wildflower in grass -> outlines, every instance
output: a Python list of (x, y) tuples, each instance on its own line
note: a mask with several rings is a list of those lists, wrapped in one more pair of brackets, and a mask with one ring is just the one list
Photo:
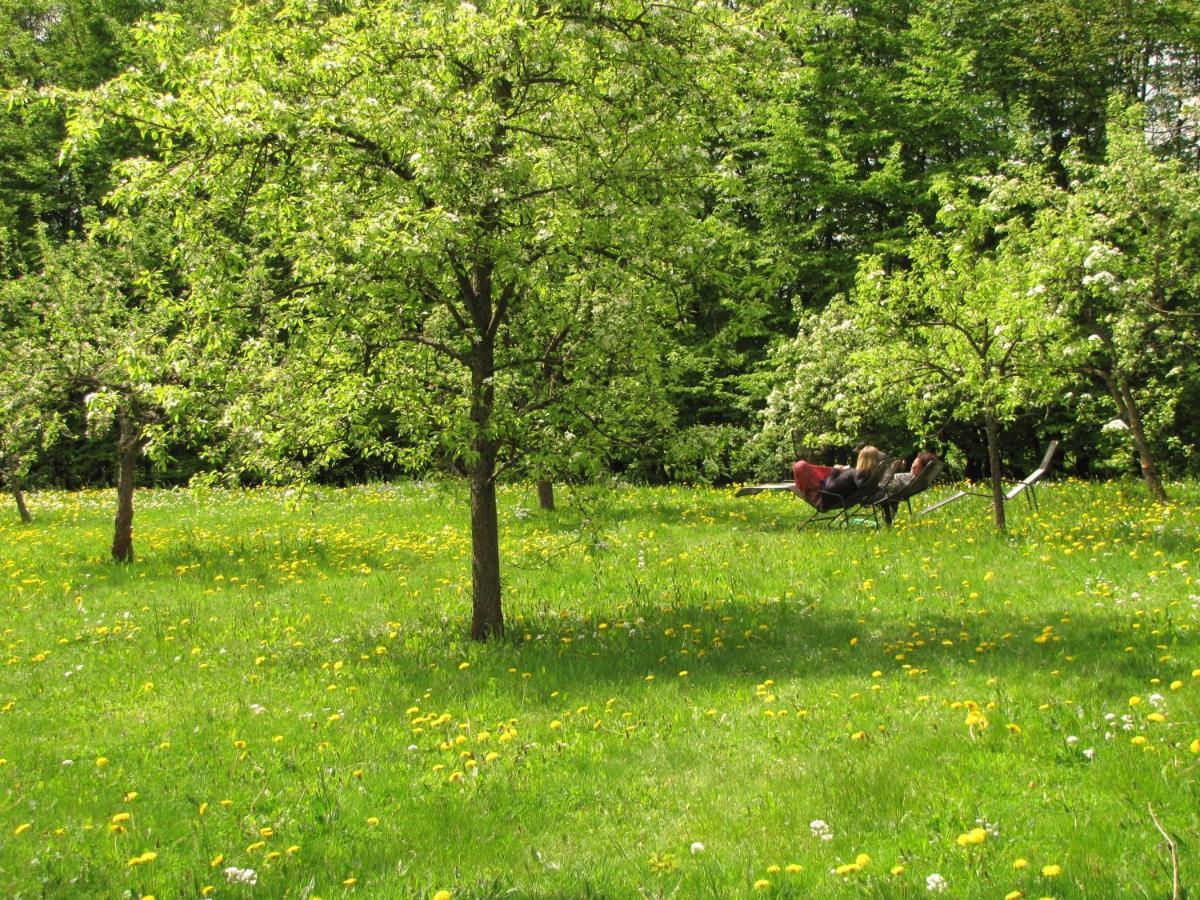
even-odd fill
[(810, 829), (813, 836), (819, 838), (823, 841), (831, 841), (834, 837), (833, 833), (829, 825), (823, 820), (817, 819), (810, 822)]
[(1190, 743), (1189, 748), (1192, 753), (1200, 754), (1200, 736)]
[(452, 893), (448, 890), (443, 889), (436, 892), (433, 896), (433, 900), (452, 900)]
[(948, 884), (945, 878), (937, 873), (933, 873), (925, 878), (927, 891), (934, 893), (944, 893), (948, 888)]
[(108, 757), (100, 756), (96, 758), (95, 763), (96, 767), (106, 767), (109, 763)]
[(1090, 761), (1094, 758), (1095, 754), (1094, 748), (1087, 748), (1082, 751), (1083, 756)]
[(706, 846), (701, 842), (697, 841), (690, 844), (690, 852), (694, 855), (704, 852)]
[(766, 879), (759, 879), (754, 882), (753, 889), (759, 891), (766, 890), (771, 887), (771, 882)]
[(1049, 864), (1042, 867), (1041, 871), (1041, 875), (1046, 878), (1052, 878), (1060, 876), (1063, 870), (1061, 866), (1057, 864)]
[(1005, 895), (1004, 900), (1020, 900), (1025, 896), (1023, 892), (1019, 890), (1014, 890)]
[(120, 824), (130, 820), (131, 814), (127, 812), (121, 812), (112, 816), (110, 820), (112, 824)]
[(987, 837), (988, 833), (986, 829), (981, 827), (976, 827), (965, 833), (959, 835), (956, 840), (957, 844), (961, 847), (973, 846), (983, 844)]
[(895, 864), (890, 870), (890, 874), (894, 876), (899, 876), (905, 873), (905, 866), (902, 864)]
[(378, 826), (380, 823), (380, 818), (373, 816), (371, 816), (366, 819), (367, 824), (372, 827)]
[(793, 863), (789, 864), (785, 867), (785, 872), (792, 874), (797, 874), (803, 871), (803, 867), (798, 864)]
[(257, 881), (257, 874), (255, 870), (248, 868), (242, 868), (231, 866), (223, 870), (228, 882), (233, 884), (256, 885)]
[(353, 887), (357, 882), (357, 877), (351, 876), (343, 880), (342, 884), (348, 887)]
[(31, 823), (26, 822), (20, 824), (15, 827), (13, 832), (14, 836), (19, 836), (31, 828)]

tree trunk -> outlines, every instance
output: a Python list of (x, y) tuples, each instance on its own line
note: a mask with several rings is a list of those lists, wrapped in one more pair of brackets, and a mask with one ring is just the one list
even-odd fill
[(1001, 531), (1006, 530), (1006, 520), (999, 443), (999, 424), (993, 411), (989, 408), (985, 413), (985, 421), (987, 437), (989, 469), (995, 526)]
[(1125, 379), (1120, 378), (1117, 383), (1128, 418), (1128, 424), (1135, 443), (1144, 480), (1149, 491), (1157, 502), (1166, 503), (1168, 498), (1159, 473), (1156, 462), (1146, 436), (1139, 408), (1131, 388)]
[(126, 563), (132, 562), (134, 557), (132, 528), (134, 513), (133, 498), (135, 483), (136, 463), (140, 440), (140, 431), (131, 421), (127, 413), (121, 411), (118, 415), (118, 463), (117, 508), (111, 554), (114, 561)]
[(1159, 502), (1167, 502), (1167, 496), (1158, 471), (1157, 465), (1145, 433), (1140, 411), (1132, 390), (1125, 378), (1116, 376), (1112, 371), (1101, 370), (1100, 374), (1107, 386), (1117, 408), (1118, 414), (1126, 421), (1135, 444), (1144, 480), (1151, 495)]
[(14, 465), (9, 464), (6, 468), (6, 473), (9, 484), (9, 488), (14, 498), (20, 519), (23, 523), (28, 524), (32, 522), (32, 518), (26, 504), (20, 477), (17, 473)]
[(498, 519), (495, 482), (497, 446), (488, 432), (494, 404), (494, 344), (488, 335), (477, 346), (472, 368), (472, 402), (471, 417), (475, 428), (472, 442), (473, 460), (469, 470), (470, 476), (472, 550), (472, 596), (473, 608), (471, 636), (474, 640), (485, 641), (505, 634), (501, 600)]
[(554, 492), (552, 479), (547, 478), (542, 478), (537, 480), (537, 490), (539, 506), (542, 510), (553, 511), (555, 508)]

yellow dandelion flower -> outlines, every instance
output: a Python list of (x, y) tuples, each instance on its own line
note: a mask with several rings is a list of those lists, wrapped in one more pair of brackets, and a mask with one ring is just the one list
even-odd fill
[(246, 853), (252, 853), (260, 849), (265, 846), (266, 842), (259, 840), (261, 841), (256, 841), (250, 844), (246, 847)]
[(353, 887), (357, 882), (357, 878), (352, 876), (348, 877), (342, 881), (342, 884), (348, 887)]
[(781, 867), (776, 864), (772, 864), (767, 867), (767, 873), (773, 875), (777, 874), (781, 871)]
[(121, 812), (112, 816), (110, 821), (114, 824), (119, 824), (131, 820), (131, 814), (127, 812)]
[(1025, 896), (1023, 892), (1019, 890), (1014, 890), (1005, 895), (1004, 900), (1020, 900)]
[(561, 729), (562, 725), (561, 721), (557, 719), (550, 722), (549, 726), (551, 730), (556, 730)]
[(981, 827), (976, 827), (967, 832), (958, 836), (956, 841), (959, 846), (964, 847), (982, 844), (986, 841), (987, 835), (987, 831)]
[(1170, 686), (1170, 690), (1175, 691), (1182, 689), (1184, 683), (1180, 680), (1176, 680), (1171, 682)]
[(31, 828), (31, 823), (25, 822), (27, 823), (22, 823), (16, 826), (13, 831), (13, 836), (19, 836)]
[(279, 851), (270, 851), (264, 856), (265, 861), (269, 862), (282, 856), (282, 853)]
[(224, 854), (218, 854), (214, 856), (210, 862), (210, 866), (214, 868), (219, 866), (224, 860)]
[(1043, 877), (1050, 878), (1057, 877), (1062, 874), (1062, 867), (1057, 864), (1050, 864), (1042, 867), (1041, 874)]
[(1134, 695), (1129, 698), (1128, 705), (1132, 707), (1139, 705), (1142, 701), (1140, 696)]
[(1021, 727), (1015, 723), (1008, 723), (1006, 727), (1009, 732), (1015, 734), (1020, 734), (1022, 731)]
[(292, 855), (299, 851), (300, 849), (299, 845), (290, 845), (284, 852), (288, 855)]
[(433, 900), (452, 900), (452, 893), (448, 890), (443, 889), (436, 892), (433, 896)]
[(890, 870), (890, 874), (894, 876), (902, 875), (905, 871), (905, 866), (901, 864), (898, 864), (893, 866)]
[(200, 893), (202, 897), (208, 897), (212, 895), (215, 891), (215, 887), (212, 885), (206, 885), (201, 888)]
[(1192, 753), (1200, 754), (1200, 738), (1197, 738), (1190, 743), (1189, 748)]
[(803, 867), (798, 864), (793, 863), (789, 864), (785, 867), (785, 871), (791, 874), (795, 874), (799, 873), (803, 871)]
[(379, 817), (371, 816), (366, 819), (367, 824), (372, 827), (379, 826), (380, 821)]
[(871, 862), (871, 858), (865, 853), (861, 853), (856, 857), (855, 864), (860, 868), (864, 868)]
[(100, 756), (95, 759), (95, 765), (98, 767), (106, 767), (109, 763), (108, 757)]
[(851, 739), (856, 741), (860, 741), (866, 739), (866, 732), (861, 730), (856, 732), (851, 735)]
[(1018, 858), (1013, 862), (1012, 867), (1015, 870), (1022, 870), (1028, 867), (1028, 861), (1023, 858)]
[(771, 882), (766, 879), (759, 879), (754, 882), (753, 889), (759, 891), (766, 890), (771, 887)]

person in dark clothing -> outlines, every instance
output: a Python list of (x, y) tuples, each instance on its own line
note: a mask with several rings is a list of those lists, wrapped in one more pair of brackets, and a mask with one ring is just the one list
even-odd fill
[(882, 453), (878, 448), (868, 445), (860, 450), (854, 467), (827, 467), (815, 465), (802, 460), (793, 465), (793, 472), (796, 484), (809, 502), (822, 512), (839, 507), (856, 494), (882, 460)]

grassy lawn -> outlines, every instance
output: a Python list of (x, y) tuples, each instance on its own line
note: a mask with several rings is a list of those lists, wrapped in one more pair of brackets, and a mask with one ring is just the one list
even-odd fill
[(508, 641), (480, 647), (463, 638), (469, 615), (469, 542), (461, 488), (428, 483), (314, 491), (295, 502), (278, 493), (139, 492), (135, 564), (108, 564), (112, 492), (34, 494), (32, 527), (0, 509), (0, 894), (11, 896), (235, 896), (527, 897), (926, 896), (943, 881), (946, 897), (1170, 897), (1172, 857), (1150, 813), (1176, 838), (1183, 885), (1200, 885), (1200, 585), (1200, 491), (1175, 484), (1176, 505), (1158, 509), (1135, 486), (1058, 483), (1041, 490), (1041, 516), (1014, 504), (1009, 536), (995, 536), (983, 501), (969, 499), (894, 530), (796, 531), (804, 507), (790, 497), (733, 498), (730, 491), (624, 488), (560, 493), (560, 512), (538, 512), (531, 488), (505, 488), (501, 500)]

